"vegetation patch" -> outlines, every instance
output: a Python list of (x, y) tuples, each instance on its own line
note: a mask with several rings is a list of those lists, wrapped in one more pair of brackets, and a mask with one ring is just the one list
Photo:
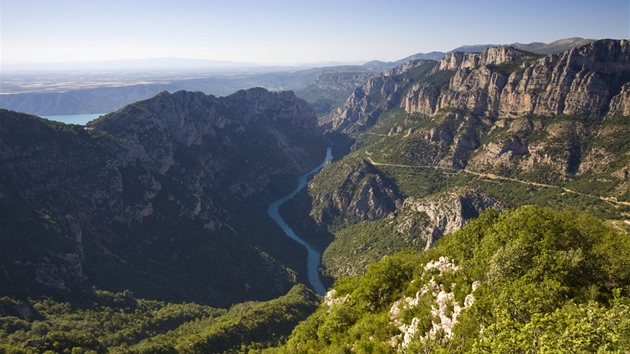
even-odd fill
[(235, 305), (228, 310), (191, 303), (169, 303), (152, 300), (136, 299), (131, 292), (127, 291), (117, 293), (96, 289), (81, 303), (64, 303), (45, 298), (24, 302), (5, 297), (0, 299), (0, 309), (5, 315), (0, 318), (0, 352), (5, 353), (167, 353), (232, 353), (275, 346), (288, 335), (298, 322), (306, 318), (315, 308), (318, 301), (315, 295), (303, 285), (297, 285), (286, 295), (267, 302), (246, 302)]

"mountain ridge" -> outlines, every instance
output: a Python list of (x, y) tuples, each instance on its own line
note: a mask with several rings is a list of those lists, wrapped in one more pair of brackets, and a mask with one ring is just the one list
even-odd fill
[[(313, 65), (313, 68), (290, 67), (286, 68), (262, 67), (255, 70), (246, 67), (231, 69), (231, 73), (224, 75), (220, 73), (196, 70), (187, 73), (174, 71), (171, 75), (158, 75), (154, 72), (126, 73), (122, 76), (107, 77), (106, 84), (102, 87), (94, 86), (94, 78), (90, 78), (88, 88), (80, 88), (85, 75), (64, 75), (64, 80), (78, 80), (72, 85), (60, 88), (56, 84), (37, 86), (39, 92), (20, 93), (21, 89), (33, 90), (33, 85), (21, 86), (26, 82), (32, 81), (33, 77), (24, 77), (5, 81), (5, 88), (15, 87), (17, 93), (6, 95), (0, 95), (0, 107), (13, 110), (43, 115), (91, 113), (111, 112), (136, 101), (146, 99), (164, 90), (172, 92), (177, 90), (200, 91), (215, 95), (228, 95), (238, 90), (258, 86), (264, 86), (271, 90), (288, 90), (301, 91), (308, 88), (320, 75), (324, 76), (330, 73), (345, 73), (349, 72), (378, 73), (391, 69), (408, 61), (421, 59), (438, 61), (448, 53), (438, 52), (418, 53), (393, 62), (371, 61), (361, 64), (347, 64), (332, 66)], [(582, 43), (580, 38), (571, 38), (548, 43), (549, 52), (560, 52)], [(112, 79), (115, 83), (136, 77), (136, 83), (132, 80), (121, 87), (110, 87)], [(485, 45), (476, 49), (480, 51), (488, 47), (497, 45)], [(449, 51), (466, 51), (466, 46)], [(309, 99), (309, 94), (303, 97)], [(182, 75), (187, 78), (181, 80)]]
[[(623, 80), (627, 80), (628, 41), (602, 40), (555, 55), (546, 56), (542, 58), (505, 46), (489, 48), (480, 53), (455, 52), (447, 55), (433, 68), (432, 77), (443, 74), (440, 91), (434, 92), (438, 85), (419, 83), (405, 93), (401, 106), (409, 113), (433, 114), (446, 107), (470, 110), (476, 114), (504, 115), (510, 113), (514, 115), (527, 114), (557, 115), (562, 114), (597, 114), (623, 110), (623, 95), (627, 94)], [(351, 123), (349, 108), (342, 108), (331, 115), (332, 129), (336, 130)], [(368, 116), (372, 110), (379, 109), (356, 92), (357, 98), (348, 100), (347, 106), (363, 106), (361, 117)], [(368, 82), (360, 91), (373, 95), (371, 86), (379, 85), (375, 82)], [(387, 85), (392, 85), (393, 74), (387, 73), (371, 81), (388, 79)], [(610, 92), (594, 91), (608, 84), (612, 86)], [(411, 66), (430, 65), (427, 61), (410, 62)], [(612, 57), (598, 61), (595, 56), (608, 54)], [(584, 87), (570, 88), (571, 83)], [(619, 75), (618, 79), (609, 75)], [(364, 100), (360, 104), (355, 100)], [(363, 117), (362, 125), (366, 125)], [(501, 95), (507, 96), (502, 100)]]
[[(326, 142), (317, 127), (317, 120), (310, 106), (290, 92), (272, 92), (262, 89), (250, 89), (222, 98), (191, 92), (162, 93), (151, 99), (130, 105), (83, 126), (66, 125), (4, 110), (0, 114), (2, 120), (0, 198), (6, 218), (1, 229), (22, 233), (24, 238), (3, 248), (3, 291), (26, 291), (79, 294), (89, 283), (102, 288), (127, 289), (147, 296), (158, 287), (166, 290), (158, 297), (188, 299), (223, 305), (239, 298), (271, 298), (283, 293), (305, 274), (299, 255), (304, 251), (287, 240), (258, 205), (271, 202), (271, 198), (285, 190), (292, 179), (317, 164), (325, 153)], [(196, 289), (189, 289), (184, 274), (195, 266), (207, 280)], [(37, 248), (34, 258), (14, 249), (20, 246)], [(25, 219), (39, 232), (19, 232)], [(219, 264), (234, 264), (234, 271), (215, 272)], [(108, 266), (118, 270), (120, 276), (112, 277), (103, 272)], [(3, 231), (3, 243), (8, 242), (9, 232)], [(48, 249), (36, 245), (57, 242)], [(27, 210), (28, 219), (17, 217)], [(205, 260), (200, 252), (207, 252), (209, 258)], [(141, 280), (141, 274), (155, 273)], [(212, 235), (210, 244), (203, 240)], [(282, 249), (294, 250), (283, 254)], [(135, 286), (129, 279), (137, 279)]]

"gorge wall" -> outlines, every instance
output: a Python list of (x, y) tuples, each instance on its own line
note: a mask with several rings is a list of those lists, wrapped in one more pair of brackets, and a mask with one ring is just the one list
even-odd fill
[[(505, 118), (526, 115), (603, 115), (623, 112), (627, 104), (628, 87), (624, 85), (630, 78), (630, 42), (626, 40), (600, 40), (556, 54), (544, 56), (502, 46), (489, 48), (480, 53), (453, 52), (446, 55), (440, 62), (412, 61), (398, 68), (371, 79), (355, 90), (344, 106), (331, 115), (327, 128), (339, 131), (351, 132), (371, 126), (377, 116), (386, 109), (399, 106), (409, 113), (435, 115), (441, 110), (452, 108), (470, 111), (473, 115)], [(428, 65), (432, 66), (424, 81), (416, 77), (401, 74)]]
[[(88, 284), (110, 289), (129, 289), (138, 294), (181, 300), (188, 299), (219, 305), (245, 299), (272, 298), (284, 293), (301, 277), (305, 277), (299, 246), (287, 245), (282, 234), (266, 215), (263, 205), (288, 188), (294, 178), (315, 166), (324, 155), (326, 144), (311, 106), (290, 92), (272, 92), (262, 89), (250, 89), (220, 98), (197, 92), (161, 93), (151, 99), (132, 104), (83, 126), (66, 125), (6, 110), (0, 111), (0, 205), (3, 211), (3, 230), (12, 230), (13, 234), (4, 236), (2, 254), (3, 290), (21, 292), (55, 291), (72, 294)], [(29, 248), (30, 252), (16, 252), (20, 247)]]
[(602, 40), (555, 55), (540, 57), (508, 47), (489, 48), (482, 53), (453, 53), (446, 56), (436, 68), (436, 71), (455, 71), (448, 88), (433, 100), (426, 85), (419, 84), (405, 94), (402, 104), (407, 112), (412, 113), (434, 114), (441, 109), (451, 107), (470, 110), (474, 114), (495, 117), (513, 117), (528, 114), (549, 116), (554, 115), (604, 115), (611, 111), (617, 111), (616, 104), (611, 107), (611, 101), (617, 101), (623, 84), (627, 81), (630, 70), (628, 41)]
[[(480, 53), (449, 52), (441, 61), (416, 60), (372, 78), (355, 89), (346, 102), (323, 122), (324, 129), (354, 137), (355, 143), (349, 156), (325, 169), (313, 181), (310, 190), (313, 219), (323, 225), (334, 225), (335, 239), (324, 255), (324, 262), (334, 275), (351, 274), (365, 269), (365, 265), (394, 249), (409, 247), (426, 248), (444, 234), (458, 229), (485, 209), (520, 206), (529, 196), (516, 200), (507, 191), (529, 186), (528, 195), (540, 195), (536, 203), (573, 203), (567, 195), (594, 200), (630, 201), (630, 147), (627, 143), (630, 99), (630, 40), (599, 40), (552, 55), (535, 54), (504, 46), (489, 48)], [(483, 185), (502, 197), (477, 188), (468, 188), (470, 184), (477, 186)], [(369, 205), (371, 213), (360, 213), (360, 205)], [(353, 259), (342, 259), (348, 250), (354, 250)], [(491, 182), (476, 183), (475, 178)]]

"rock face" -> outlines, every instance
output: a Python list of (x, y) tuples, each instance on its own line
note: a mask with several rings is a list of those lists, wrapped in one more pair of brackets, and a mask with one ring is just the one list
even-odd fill
[[(321, 224), (331, 224), (336, 219), (345, 222), (373, 221), (384, 217), (393, 212), (401, 201), (401, 197), (394, 185), (383, 176), (369, 163), (360, 159), (345, 162), (316, 176), (309, 186), (313, 196), (315, 206), (311, 213), (315, 221)], [(322, 184), (329, 185), (334, 183), (335, 187), (331, 189), (327, 188), (318, 189)]]
[[(374, 124), (383, 112), (398, 106), (408, 113), (432, 116), (445, 109), (465, 110), (475, 115), (495, 118), (516, 117), (524, 115), (556, 116), (563, 115), (598, 116), (609, 114), (620, 114), (628, 104), (628, 88), (624, 85), (630, 77), (630, 40), (600, 40), (556, 54), (544, 56), (526, 52), (506, 46), (491, 47), (480, 53), (453, 52), (448, 54), (438, 63), (430, 61), (413, 61), (369, 80), (355, 90), (344, 106), (332, 115), (325, 127), (331, 130), (349, 133), (365, 129)], [(431, 70), (419, 77), (400, 76), (424, 65), (429, 65)]]
[(322, 90), (343, 91), (351, 91), (375, 75), (374, 73), (367, 73), (326, 73), (319, 75), (313, 84), (317, 88)]
[[(148, 100), (135, 103), (90, 123), (85, 127), (64, 125), (9, 111), (0, 111), (0, 208), (14, 218), (0, 225), (3, 234), (24, 227), (20, 234), (5, 237), (22, 237), (15, 247), (52, 243), (51, 249), (39, 249), (40, 257), (21, 257), (19, 252), (4, 259), (2, 265), (7, 287), (21, 285), (26, 277), (40, 287), (67, 291), (77, 286), (92, 284), (102, 287), (127, 288), (142, 296), (158, 288), (186, 288), (185, 283), (203, 279), (199, 292), (180, 290), (178, 295), (154, 293), (150, 295), (224, 304), (228, 292), (244, 298), (269, 298), (284, 293), (296, 280), (293, 259), (256, 246), (251, 238), (262, 237), (272, 244), (284, 241), (282, 233), (270, 226), (251, 227), (247, 222), (264, 216), (265, 207), (252, 212), (249, 203), (265, 203), (287, 187), (292, 178), (309, 170), (323, 158), (326, 144), (318, 127), (315, 114), (308, 104), (289, 92), (272, 92), (262, 89), (250, 89), (220, 98), (196, 92), (162, 93)], [(120, 273), (114, 278), (103, 274), (109, 261)], [(128, 280), (139, 276), (144, 280), (135, 284)], [(3, 256), (13, 251), (4, 248)], [(202, 291), (210, 295), (200, 299)]]
[(477, 69), (484, 66), (493, 65), (498, 65), (517, 61), (525, 57), (527, 53), (515, 49), (511, 47), (503, 46), (489, 48), (480, 53), (473, 53), (455, 52), (447, 54), (440, 62), (437, 71), (450, 70), (468, 70)]
[(470, 110), (473, 114), (495, 117), (521, 116), (527, 114), (548, 116), (553, 115), (579, 115), (583, 116), (604, 115), (610, 111), (615, 111), (611, 105), (611, 101), (615, 102), (615, 108), (623, 97), (619, 97), (621, 86), (628, 78), (630, 70), (630, 42), (626, 40), (602, 40), (569, 50), (560, 54), (547, 56), (537, 59), (537, 56), (508, 47), (487, 48), (483, 53), (450, 53), (441, 62), (435, 71), (455, 71), (447, 88), (436, 97), (430, 85), (418, 84), (405, 94), (402, 105), (408, 113), (434, 114), (447, 107)]
[[(324, 124), (324, 128), (343, 133), (350, 133), (358, 131), (373, 125), (376, 120), (384, 110), (398, 106), (400, 102), (399, 93), (404, 90), (416, 79), (428, 75), (435, 62), (423, 60), (413, 60), (367, 80), (364, 84), (354, 90), (344, 105), (334, 112)], [(415, 69), (419, 72), (408, 77), (404, 75)]]
[[(396, 229), (400, 234), (419, 234), (418, 240), (424, 241), (426, 250), (438, 239), (442, 236), (456, 231), (462, 228), (468, 220), (476, 218), (486, 209), (502, 210), (502, 206), (497, 200), (478, 190), (466, 189), (455, 189), (447, 192), (440, 193), (418, 200), (411, 198), (405, 199), (400, 211), (399, 223)], [(415, 213), (424, 213), (430, 222), (423, 224), (419, 222), (421, 218), (414, 217)]]
[(611, 99), (609, 115), (615, 115), (630, 116), (630, 83), (625, 83), (622, 87), (620, 93)]

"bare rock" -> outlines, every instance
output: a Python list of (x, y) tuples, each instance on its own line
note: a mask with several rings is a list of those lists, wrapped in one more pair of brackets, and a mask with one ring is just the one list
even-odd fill
[[(503, 208), (498, 201), (484, 193), (473, 189), (460, 188), (448, 192), (440, 193), (418, 200), (414, 198), (406, 198), (399, 212), (402, 215), (412, 215), (401, 217), (397, 230), (400, 234), (420, 233), (420, 237), (425, 243), (425, 249), (429, 248), (437, 239), (444, 235), (458, 230), (464, 226), (468, 220), (478, 217), (481, 212), (489, 208), (499, 209)], [(429, 223), (413, 223), (419, 218), (412, 216), (416, 213), (424, 214), (428, 217)]]

